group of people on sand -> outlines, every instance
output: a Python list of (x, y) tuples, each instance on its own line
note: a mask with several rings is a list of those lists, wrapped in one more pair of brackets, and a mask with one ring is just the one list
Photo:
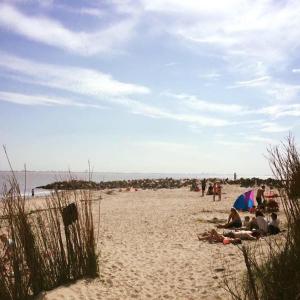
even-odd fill
[(255, 240), (261, 237), (269, 234), (272, 235), (280, 233), (279, 222), (276, 212), (271, 214), (271, 221), (268, 222), (265, 218), (264, 214), (261, 210), (257, 210), (254, 217), (250, 220), (250, 216), (245, 216), (243, 223), (238, 211), (233, 207), (232, 207), (226, 224), (221, 225), (217, 225), (217, 228), (227, 229), (231, 229), (230, 231), (219, 233), (214, 229), (210, 231), (199, 234), (197, 236), (200, 241), (204, 240), (208, 240), (210, 242), (220, 242), (224, 244), (239, 244), (243, 240)]
[[(216, 199), (216, 196), (218, 196), (218, 200), (221, 201), (222, 189), (221, 183), (218, 181), (213, 182), (215, 183), (209, 183), (207, 190), (206, 196), (207, 195), (213, 195), (213, 201), (217, 200)], [(204, 177), (201, 181), (202, 198), (203, 197), (204, 197), (206, 189), (207, 181)]]
[(265, 194), (265, 187), (263, 184), (257, 191), (256, 197), (257, 207), (262, 210), (274, 211), (278, 211), (279, 209), (278, 203), (274, 200), (278, 197), (278, 194), (274, 193), (273, 189), (274, 188), (270, 187), (270, 192), (269, 190), (268, 194)]

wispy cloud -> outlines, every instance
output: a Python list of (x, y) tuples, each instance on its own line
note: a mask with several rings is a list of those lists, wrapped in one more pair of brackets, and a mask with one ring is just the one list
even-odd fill
[(105, 14), (104, 10), (102, 10), (96, 7), (81, 7), (77, 8), (73, 6), (69, 6), (61, 4), (55, 4), (54, 8), (57, 9), (63, 10), (69, 13), (81, 15), (85, 15), (99, 18), (105, 16)]
[(178, 63), (176, 62), (168, 62), (170, 63), (166, 63), (165, 66), (168, 67), (172, 67), (178, 65)]
[(245, 136), (246, 139), (250, 141), (261, 143), (270, 143), (268, 144), (274, 143), (274, 140), (270, 138), (264, 137), (257, 135), (249, 135)]
[(271, 101), (274, 102), (291, 101), (295, 100), (295, 99), (298, 94), (300, 90), (300, 85), (291, 84), (283, 82), (279, 80), (274, 79), (270, 76), (265, 76), (253, 79), (244, 81), (238, 81), (233, 85), (226, 87), (230, 89), (235, 88), (258, 88), (264, 93), (269, 96)]
[(199, 77), (203, 79), (210, 80), (216, 80), (221, 77), (221, 74), (217, 72), (210, 72), (208, 73), (200, 74)]
[(292, 129), (292, 126), (283, 126), (273, 122), (265, 122), (262, 126), (261, 130), (262, 132), (277, 133), (284, 132), (288, 131)]
[[(34, 62), (30, 60), (12, 56), (0, 51), (0, 70), (6, 70), (4, 76), (13, 76), (13, 79), (23, 82), (38, 85), (45, 86), (70, 92), (80, 95), (92, 96), (94, 101), (100, 101), (113, 104), (120, 105), (129, 109), (132, 113), (143, 115), (148, 117), (165, 119), (188, 123), (206, 127), (218, 127), (229, 126), (235, 123), (222, 118), (211, 117), (204, 115), (185, 113), (177, 113), (173, 111), (148, 104), (128, 98), (129, 95), (149, 94), (150, 90), (146, 87), (133, 84), (120, 82), (114, 79), (109, 75), (94, 70), (65, 66), (58, 66)], [(10, 96), (10, 101), (18, 101), (23, 104), (27, 101), (29, 103), (41, 101), (34, 97), (30, 102), (29, 98), (24, 97), (17, 99), (17, 97)], [(50, 104), (54, 99), (50, 99), (43, 97), (43, 104)]]
[(272, 116), (273, 118), (288, 117), (288, 116), (292, 117), (294, 116), (295, 117), (300, 116), (300, 104), (287, 104), (285, 105), (277, 105), (267, 106), (257, 110), (256, 113), (264, 114)]
[[(238, 82), (233, 86), (243, 88), (254, 87), (261, 90), (270, 101), (286, 101), (294, 100), (299, 88), (280, 79), (280, 72), (285, 68), (298, 59), (300, 44), (300, 22), (298, 17), (300, 13), (300, 2), (295, 0), (289, 1), (273, 1), (229, 0), (225, 2), (216, 0), (208, 1), (200, 1), (158, 0), (150, 1), (142, 0), (146, 12), (154, 16), (151, 20), (156, 20), (155, 24), (162, 31), (173, 36), (182, 41), (182, 45), (192, 48), (198, 54), (205, 52), (221, 59), (215, 64), (223, 64), (223, 69), (233, 76), (246, 79)], [(233, 69), (237, 65), (241, 65), (240, 69)], [(294, 69), (294, 73), (298, 73), (298, 69)], [(278, 76), (275, 80), (274, 73)]]
[(132, 19), (124, 20), (94, 32), (83, 32), (85, 31), (76, 32), (66, 28), (63, 24), (56, 20), (43, 16), (24, 15), (24, 14), (14, 7), (6, 4), (0, 4), (0, 27), (25, 37), (31, 40), (59, 48), (82, 55), (93, 55), (97, 53), (112, 51), (116, 49), (116, 47), (124, 43), (130, 39), (134, 31), (136, 20)]
[(264, 76), (262, 77), (253, 79), (245, 81), (237, 81), (235, 87), (254, 87), (264, 85), (270, 80), (270, 77), (268, 76)]
[(248, 141), (231, 141), (227, 139), (225, 140), (217, 140), (216, 143), (221, 145), (226, 146), (237, 148), (242, 148), (242, 149), (253, 144), (252, 142)]
[(300, 73), (300, 69), (293, 69), (292, 72), (295, 73)]
[(66, 98), (58, 97), (50, 97), (45, 95), (25, 94), (8, 92), (0, 91), (0, 101), (4, 101), (13, 103), (17, 104), (33, 106), (37, 105), (48, 106), (66, 106), (87, 107), (103, 109), (106, 107), (100, 105), (94, 104), (84, 103), (76, 101), (71, 100)]
[(223, 118), (213, 117), (208, 117), (210, 116), (188, 113), (185, 114), (181, 113), (176, 113), (172, 111), (162, 108), (157, 107), (139, 102), (135, 100), (129, 99), (116, 99), (113, 101), (117, 101), (121, 104), (130, 108), (133, 113), (143, 115), (148, 117), (166, 119), (193, 124), (203, 127), (221, 127), (230, 126), (236, 124), (236, 122), (230, 121)]
[(299, 22), (297, 17), (300, 10), (300, 4), (296, 1), (290, 1), (287, 3), (275, 3), (272, 1), (262, 1), (254, 2), (250, 0), (240, 1), (234, 0), (230, 0), (225, 3), (215, 0), (207, 2), (201, 1), (158, 0), (149, 2), (150, 1), (143, 0), (144, 5), (146, 10), (158, 14), (164, 14), (169, 16), (173, 16), (173, 20), (167, 17), (168, 25), (165, 29), (171, 33), (194, 43), (207, 44), (211, 46), (215, 45), (216, 52), (221, 48), (229, 54), (234, 54), (233, 50), (239, 49), (239, 56), (242, 52), (249, 57), (253, 57), (260, 58), (267, 62), (272, 62), (287, 58), (288, 55), (300, 42), (295, 40), (300, 36)]
[(213, 112), (216, 113), (216, 112), (229, 113), (235, 113), (240, 112), (245, 109), (243, 106), (236, 104), (225, 104), (221, 102), (218, 103), (204, 100), (198, 98), (197, 96), (185, 94), (184, 93), (180, 94), (167, 93), (163, 93), (163, 95), (174, 98), (181, 101), (181, 103), (185, 105), (194, 110)]
[(117, 80), (113, 79), (111, 75), (100, 72), (95, 70), (68, 66), (62, 66), (40, 63), (10, 55), (0, 52), (0, 69), (7, 70), (6, 74), (18, 75), (15, 78), (21, 81), (39, 85), (47, 86), (86, 95), (101, 96), (121, 96), (133, 94), (147, 94), (151, 92), (147, 87), (129, 83), (124, 83)]
[(146, 147), (157, 148), (160, 150), (165, 151), (171, 152), (184, 151), (199, 151), (199, 147), (193, 144), (187, 144), (175, 142), (171, 142), (152, 140), (147, 140), (149, 141), (138, 142), (134, 143), (137, 145), (141, 145)]

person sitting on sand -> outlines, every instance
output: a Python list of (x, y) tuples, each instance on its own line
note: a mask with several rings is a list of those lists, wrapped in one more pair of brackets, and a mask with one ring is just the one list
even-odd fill
[(257, 223), (255, 215), (254, 218), (253, 216), (250, 222), (250, 230), (255, 230), (253, 229), (258, 230), (259, 230), (258, 224)]
[(278, 234), (280, 232), (279, 225), (279, 220), (277, 218), (277, 214), (273, 212), (271, 215), (271, 217), (272, 221), (270, 223), (269, 221), (268, 228), (268, 233), (272, 235)]
[(235, 244), (239, 244), (241, 243), (241, 239), (237, 238), (234, 238), (226, 237), (223, 235), (219, 233), (214, 229), (213, 229), (209, 232), (205, 232), (202, 234), (198, 234), (197, 236), (199, 241), (207, 240), (208, 241), (211, 243), (219, 243), (228, 244), (230, 243)]
[(250, 230), (250, 224), (251, 226), (250, 221), (250, 217), (249, 216), (245, 216), (243, 224), (243, 228), (244, 227), (248, 230)]
[(228, 219), (227, 223), (223, 225), (218, 225), (217, 228), (238, 228), (242, 227), (242, 223), (241, 218), (237, 210), (233, 207), (232, 206)]
[(257, 210), (255, 216), (256, 214), (256, 222), (258, 226), (259, 230), (261, 234), (266, 235), (268, 232), (268, 224), (264, 217), (264, 215), (261, 211)]

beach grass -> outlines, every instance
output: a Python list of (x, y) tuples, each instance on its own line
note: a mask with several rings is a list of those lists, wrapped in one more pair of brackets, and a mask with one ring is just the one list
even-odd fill
[(294, 138), (290, 135), (283, 144), (269, 149), (269, 159), (271, 168), (275, 177), (279, 183), (277, 187), (280, 192), (282, 203), (287, 221), (287, 233), (279, 239), (266, 239), (264, 247), (256, 245), (243, 246), (241, 249), (247, 270), (245, 276), (238, 280), (233, 280), (232, 276), (224, 276), (224, 287), (229, 293), (233, 299), (239, 300), (244, 299), (254, 299), (281, 300), (300, 299), (300, 156), (295, 144)]
[[(47, 209), (32, 212), (27, 209), (27, 199), (21, 195), (19, 187), (12, 173), (8, 188), (4, 188), (0, 213), (3, 230), (13, 242), (10, 253), (0, 261), (0, 300), (29, 300), (43, 291), (50, 290), (60, 285), (69, 283), (84, 277), (96, 277), (98, 273), (98, 255), (96, 251), (96, 244), (92, 208), (91, 194), (89, 190), (82, 191), (62, 192), (56, 191), (46, 198)], [(71, 205), (75, 206), (76, 218), (67, 224), (64, 218), (66, 208)]]

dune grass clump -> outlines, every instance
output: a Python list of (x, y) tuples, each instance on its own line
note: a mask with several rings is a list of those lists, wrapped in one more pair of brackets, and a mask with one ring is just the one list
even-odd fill
[[(63, 192), (56, 191), (46, 198), (46, 209), (33, 211), (29, 211), (27, 200), (21, 195), (18, 184), (13, 177), (9, 185), (9, 189), (5, 189), (1, 202), (0, 216), (2, 229), (13, 241), (10, 254), (4, 259), (0, 259), (0, 300), (23, 300), (32, 299), (42, 291), (50, 290), (60, 285), (65, 284), (84, 277), (96, 277), (98, 273), (98, 258), (95, 239), (92, 209), (91, 192), (87, 190), (83, 191)], [(73, 215), (67, 212), (68, 207), (73, 207)]]
[(300, 299), (300, 156), (293, 138), (291, 134), (283, 145), (269, 148), (269, 162), (274, 175), (279, 183), (277, 187), (279, 189), (283, 207), (287, 220), (287, 233), (279, 239), (266, 239), (266, 243), (260, 246), (243, 246), (241, 250), (244, 257), (247, 272), (239, 281), (232, 280), (229, 276), (224, 279), (225, 289), (229, 292), (233, 299), (248, 299), (285, 300)]

